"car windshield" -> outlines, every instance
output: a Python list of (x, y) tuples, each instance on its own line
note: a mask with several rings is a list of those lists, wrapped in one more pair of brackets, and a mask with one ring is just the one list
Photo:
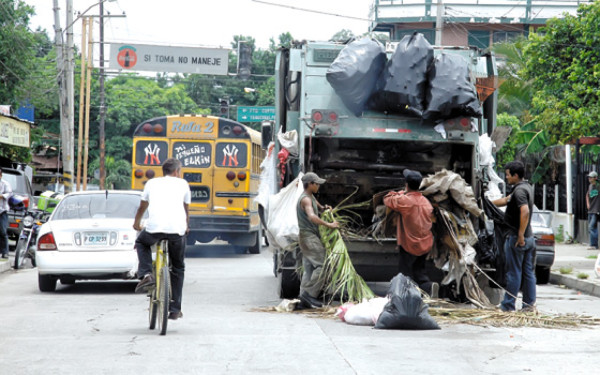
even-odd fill
[(112, 193), (106, 194), (87, 194), (66, 196), (57, 207), (51, 220), (67, 220), (97, 218), (124, 218), (133, 219), (139, 206), (140, 200), (140, 195)]

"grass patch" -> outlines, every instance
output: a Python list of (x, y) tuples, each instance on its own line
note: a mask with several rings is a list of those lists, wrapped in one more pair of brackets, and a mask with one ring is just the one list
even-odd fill
[(573, 270), (573, 268), (571, 267), (561, 267), (559, 270), (561, 274), (565, 275), (566, 274), (571, 274)]
[(577, 276), (578, 279), (586, 279), (590, 276), (586, 273), (582, 272), (580, 273), (578, 273)]
[(585, 258), (590, 259), (596, 259), (597, 257), (597, 255), (589, 255)]

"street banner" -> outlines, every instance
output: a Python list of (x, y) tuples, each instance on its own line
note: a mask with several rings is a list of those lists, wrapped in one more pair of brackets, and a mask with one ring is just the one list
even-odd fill
[(228, 49), (218, 48), (174, 47), (169, 46), (134, 44), (124, 44), (112, 43), (110, 53), (110, 68), (125, 71), (142, 71), (165, 72), (187, 73), (221, 75), (227, 75), (228, 71)]

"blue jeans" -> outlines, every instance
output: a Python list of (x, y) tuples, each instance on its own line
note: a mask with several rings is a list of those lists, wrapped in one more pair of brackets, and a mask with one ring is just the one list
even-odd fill
[(515, 298), (512, 296), (516, 296), (521, 288), (523, 295), (523, 308), (529, 305), (533, 306), (536, 301), (536, 280), (534, 270), (534, 263), (535, 241), (534, 237), (526, 237), (524, 247), (516, 246), (517, 236), (512, 234), (507, 236), (504, 247), (506, 258), (506, 293), (500, 307), (504, 311), (515, 311)]
[(598, 222), (598, 213), (589, 213), (588, 216), (588, 226), (590, 237), (590, 246), (598, 248), (598, 226), (597, 228)]
[(0, 214), (0, 251), (1, 255), (8, 255), (9, 253), (9, 246), (7, 229), (8, 223), (8, 215), (6, 211), (5, 211), (1, 213)]

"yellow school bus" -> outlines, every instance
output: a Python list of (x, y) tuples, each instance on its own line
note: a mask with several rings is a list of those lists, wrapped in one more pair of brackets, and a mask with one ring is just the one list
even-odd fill
[(216, 238), (237, 246), (246, 247), (252, 253), (260, 252), (261, 228), (257, 204), (254, 199), (257, 194), (259, 182), (260, 165), (264, 157), (264, 152), (261, 148), (260, 133), (240, 123), (224, 118), (195, 115), (176, 115), (154, 118), (143, 122), (136, 127), (133, 137), (132, 189), (143, 190), (144, 185), (149, 179), (162, 176), (162, 164), (167, 158), (174, 157), (182, 162), (182, 177), (189, 183), (192, 196), (190, 207), (190, 231), (186, 242), (193, 245), (196, 241), (209, 242)]

